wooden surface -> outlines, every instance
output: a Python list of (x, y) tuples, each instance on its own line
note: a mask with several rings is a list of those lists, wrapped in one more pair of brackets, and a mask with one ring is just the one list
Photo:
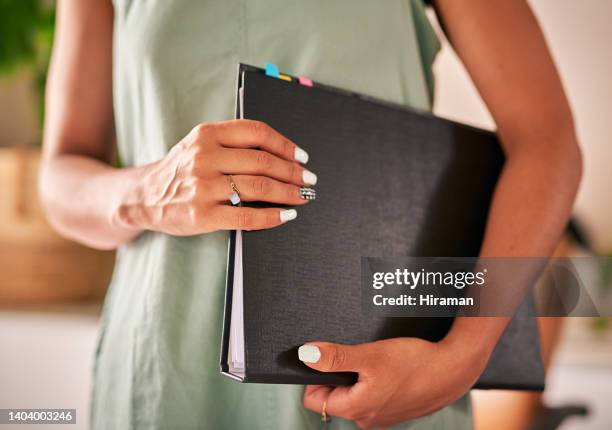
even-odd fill
[(1, 186), (0, 209), (0, 304), (28, 302), (63, 301), (100, 299), (104, 294), (110, 278), (114, 261), (114, 253), (90, 249), (62, 238), (51, 229), (44, 216), (37, 194), (37, 177), (40, 160), (40, 152), (37, 148), (16, 147), (12, 148), (0, 148), (0, 182)]

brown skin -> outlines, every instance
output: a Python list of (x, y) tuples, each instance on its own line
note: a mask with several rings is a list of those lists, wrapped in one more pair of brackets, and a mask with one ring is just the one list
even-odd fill
[[(48, 86), (43, 167), (40, 182), (41, 193), (51, 222), (63, 235), (97, 248), (114, 248), (131, 240), (146, 229), (175, 234), (196, 234), (230, 228), (269, 228), (280, 224), (277, 213), (238, 213), (220, 202), (225, 174), (244, 175), (240, 190), (254, 190), (248, 198), (293, 204), (301, 178), (301, 166), (291, 158), (293, 144), (263, 124), (238, 121), (198, 126), (162, 159), (149, 165), (122, 169), (111, 168), (113, 131), (111, 77), (112, 6), (109, 0), (62, 0), (59, 5), (58, 28)], [(495, 119), (507, 160), (494, 195), (481, 256), (550, 256), (570, 215), (581, 174), (581, 157), (568, 104), (548, 49), (532, 12), (523, 0), (438, 0), (437, 5), (451, 41)], [(314, 342), (321, 349), (322, 359), (310, 366), (323, 371), (358, 371), (360, 381), (352, 387), (306, 387), (303, 405), (319, 414), (326, 398), (328, 414), (355, 420), (361, 428), (383, 427), (431, 413), (459, 399), (477, 379), (508, 320), (504, 318), (458, 318), (447, 338), (437, 344), (407, 337), (353, 346)], [(252, 156), (254, 146), (268, 153), (263, 160)], [(173, 194), (160, 190), (178, 190)]]
[(243, 201), (263, 201), (291, 205), (301, 205), (308, 202), (299, 197), (299, 185), (305, 185), (302, 179), (303, 168), (294, 160), (295, 145), (262, 122), (243, 120), (198, 125), (162, 159), (142, 169), (143, 180), (125, 195), (115, 214), (116, 223), (131, 226), (136, 224), (141, 228), (182, 236), (207, 233), (222, 229), (240, 229), (249, 230), (275, 227), (282, 223), (279, 217), (279, 208), (256, 209), (245, 207), (231, 207), (227, 203), (232, 184), (227, 175), (231, 173)]

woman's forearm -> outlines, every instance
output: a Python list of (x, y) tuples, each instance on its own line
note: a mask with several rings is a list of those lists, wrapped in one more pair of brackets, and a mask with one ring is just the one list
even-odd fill
[(61, 234), (90, 246), (107, 249), (113, 248), (138, 234), (138, 230), (111, 225), (111, 215), (119, 195), (132, 184), (138, 173), (131, 169), (120, 170), (110, 166), (113, 151), (112, 60), (113, 7), (111, 2), (104, 0), (93, 0), (85, 2), (61, 1), (57, 3), (57, 21), (53, 49), (46, 88), (43, 157), (39, 181), (40, 194), (50, 222)]
[[(551, 256), (568, 221), (581, 176), (582, 168), (581, 156), (572, 127), (568, 126), (566, 131), (558, 133), (551, 131), (548, 137), (536, 136), (541, 141), (530, 143), (527, 135), (519, 145), (508, 145), (510, 151), (493, 199), (484, 240), (480, 255), (484, 257), (514, 257)], [(491, 352), (508, 323), (510, 318), (482, 318), (457, 318), (448, 337), (449, 342), (458, 339), (461, 343), (474, 342), (473, 351)], [(542, 144), (541, 139), (549, 139), (548, 144)]]
[(51, 223), (58, 232), (67, 237), (92, 247), (103, 249), (113, 249), (122, 244), (131, 240), (140, 233), (141, 229), (118, 222), (117, 213), (122, 201), (141, 183), (145, 167), (119, 169), (92, 158), (79, 155), (62, 154), (54, 156), (44, 162), (39, 182), (39, 188), (48, 218)]
[[(572, 115), (558, 74), (537, 20), (526, 1), (482, 0), (459, 1), (451, 0), (435, 0), (438, 13), (445, 25), (447, 35), (469, 73), (495, 121), (506, 156), (506, 163), (494, 194), (481, 253), (482, 257), (501, 256), (547, 256), (551, 255), (568, 220), (580, 179), (582, 169), (580, 152), (575, 134)], [(473, 343), (476, 350), (485, 354), (491, 351), (508, 322), (508, 318), (481, 318), (457, 318), (447, 339), (464, 345)]]

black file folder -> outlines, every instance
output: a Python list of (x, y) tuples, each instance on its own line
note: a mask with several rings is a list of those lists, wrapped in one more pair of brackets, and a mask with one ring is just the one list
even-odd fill
[[(338, 385), (355, 383), (356, 373), (323, 373), (310, 369), (298, 360), (297, 348), (305, 342), (317, 340), (353, 344), (395, 337), (416, 337), (436, 341), (444, 337), (453, 321), (449, 318), (365, 318), (361, 305), (361, 257), (413, 256), (418, 257), (477, 256), (480, 249), (492, 194), (504, 161), (504, 155), (495, 134), (434, 116), (428, 113), (375, 100), (368, 97), (285, 75), (269, 77), (262, 69), (239, 65), (236, 117), (264, 121), (305, 149), (311, 157), (307, 167), (318, 175), (317, 200), (299, 208), (297, 219), (272, 230), (231, 232), (220, 372), (241, 382)], [(531, 301), (526, 299), (504, 334), (475, 388), (543, 390), (544, 378), (537, 327)]]

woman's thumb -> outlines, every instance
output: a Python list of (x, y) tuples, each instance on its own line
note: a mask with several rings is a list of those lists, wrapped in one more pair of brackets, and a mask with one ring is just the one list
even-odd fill
[(302, 345), (298, 348), (298, 358), (308, 366), (319, 371), (326, 372), (334, 372), (345, 371), (358, 372), (362, 361), (359, 352), (359, 347), (350, 345), (346, 345), (323, 342), (313, 342)]

